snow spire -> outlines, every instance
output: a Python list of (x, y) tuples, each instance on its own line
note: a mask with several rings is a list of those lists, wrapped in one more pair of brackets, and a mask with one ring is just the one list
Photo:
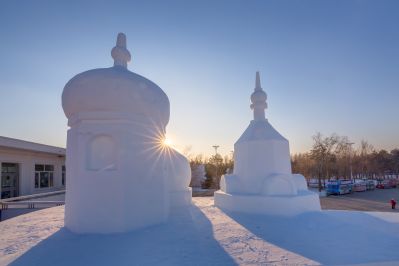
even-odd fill
[(252, 104), (250, 106), (254, 113), (254, 120), (265, 120), (265, 109), (267, 108), (267, 104), (266, 102), (267, 96), (265, 92), (263, 90), (261, 86), (260, 79), (260, 75), (258, 70), (256, 73), (256, 78), (255, 87), (254, 91), (251, 96), (251, 100)]
[(256, 83), (255, 90), (262, 90), (261, 86), (260, 77), (259, 71), (257, 71), (256, 74)]
[(126, 45), (126, 35), (123, 33), (119, 33), (117, 37), (116, 46), (112, 48), (111, 55), (114, 60), (114, 66), (121, 66), (125, 68), (127, 68), (127, 63), (130, 62), (131, 58), (130, 52), (127, 50)]

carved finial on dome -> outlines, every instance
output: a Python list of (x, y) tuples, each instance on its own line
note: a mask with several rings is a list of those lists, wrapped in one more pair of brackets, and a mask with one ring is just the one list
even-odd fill
[(266, 94), (261, 87), (259, 70), (258, 72), (257, 70), (256, 75), (255, 89), (251, 96), (251, 100), (252, 104), (250, 106), (252, 110), (253, 108), (254, 114), (254, 120), (265, 120), (265, 110), (267, 107), (267, 102), (266, 104), (267, 96)]
[(255, 90), (262, 90), (261, 86), (260, 77), (259, 71), (257, 71), (256, 74), (256, 85)]
[(127, 68), (127, 63), (130, 62), (131, 58), (130, 52), (126, 49), (126, 35), (122, 33), (119, 33), (117, 37), (116, 45), (113, 49), (112, 48), (111, 55), (114, 60), (114, 66), (121, 66), (125, 68)]

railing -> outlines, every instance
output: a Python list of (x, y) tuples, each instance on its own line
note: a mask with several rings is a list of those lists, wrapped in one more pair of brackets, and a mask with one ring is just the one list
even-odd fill
[[(26, 209), (38, 209), (47, 208), (51, 207), (64, 205), (66, 203), (63, 201), (55, 201), (37, 200), (39, 198), (45, 198), (47, 197), (65, 193), (65, 190), (61, 191), (57, 191), (37, 194), (4, 199), (0, 201), (0, 221), (2, 221), (2, 212), (7, 210)], [(31, 200), (35, 198), (36, 200)]]
[(45, 208), (64, 205), (66, 203), (63, 201), (20, 201), (16, 202), (0, 202), (0, 210), (17, 209), (30, 209), (41, 208)]
[(22, 196), (10, 198), (0, 200), (0, 202), (15, 202), (24, 200), (28, 200), (37, 198), (41, 198), (65, 193), (65, 190), (57, 190), (59, 191), (54, 191), (42, 193), (33, 194), (29, 195)]

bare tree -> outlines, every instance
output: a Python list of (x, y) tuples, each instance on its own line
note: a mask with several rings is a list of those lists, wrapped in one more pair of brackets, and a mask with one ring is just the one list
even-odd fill
[(374, 151), (374, 147), (365, 140), (362, 140), (360, 144), (359, 159), (358, 157), (360, 167), (359, 171), (361, 175), (367, 177), (371, 177), (371, 168), (370, 153), (371, 155)]
[(399, 149), (394, 149), (390, 152), (391, 156), (393, 170), (394, 172), (398, 179), (399, 177)]
[(314, 142), (313, 144), (311, 152), (310, 150), (311, 157), (315, 160), (317, 168), (317, 173), (319, 184), (319, 191), (323, 190), (322, 189), (322, 178), (324, 179), (329, 176), (330, 172), (330, 167), (331, 163), (334, 159), (334, 155), (333, 152), (335, 147), (339, 140), (339, 137), (335, 134), (333, 134), (329, 137), (325, 137), (319, 132), (312, 137)]
[(347, 136), (338, 136), (335, 151), (336, 158), (335, 159), (336, 162), (335, 173), (338, 176), (342, 176), (346, 178), (352, 178), (352, 158), (354, 154), (353, 153), (352, 147), (352, 143)]
[(182, 151), (182, 154), (186, 157), (190, 159), (191, 159), (193, 155), (192, 152), (192, 146), (190, 145), (187, 146), (186, 145)]
[(309, 179), (317, 175), (316, 167), (315, 165), (315, 161), (312, 157), (310, 153), (306, 153), (301, 153), (295, 154), (291, 157), (292, 169), (293, 173), (299, 173), (303, 175), (308, 179)]

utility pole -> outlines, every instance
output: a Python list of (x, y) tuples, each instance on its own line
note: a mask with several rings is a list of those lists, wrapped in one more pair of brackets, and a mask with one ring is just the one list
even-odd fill
[(218, 158), (217, 154), (218, 156), (217, 149), (221, 146), (217, 145), (215, 145), (211, 146), (215, 149), (215, 158), (214, 156), (215, 162), (215, 166), (216, 168), (215, 173), (216, 171), (215, 175), (214, 184), (217, 189), (219, 188), (218, 177)]
[(215, 157), (217, 154), (217, 149), (221, 146), (217, 145), (213, 145), (215, 146), (211, 146), (215, 149)]

